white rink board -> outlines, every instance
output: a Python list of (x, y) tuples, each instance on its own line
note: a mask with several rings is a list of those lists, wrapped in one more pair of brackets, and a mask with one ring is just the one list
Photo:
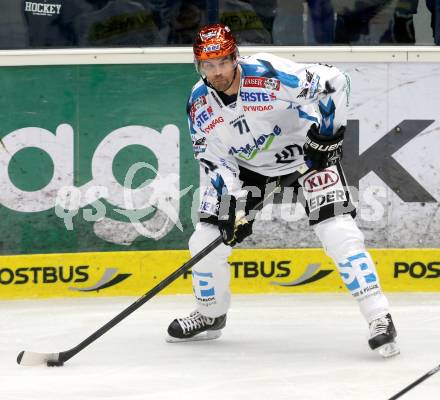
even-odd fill
[[(402, 201), (394, 191), (373, 172), (369, 173), (360, 180), (360, 202), (358, 206), (357, 223), (366, 236), (368, 247), (431, 247), (435, 248), (440, 246), (440, 156), (440, 123), (438, 108), (440, 101), (440, 65), (429, 63), (335, 63), (334, 65), (351, 75), (351, 101), (348, 120), (359, 120), (359, 154), (363, 153), (404, 120), (433, 120), (435, 121), (392, 155), (405, 171), (434, 198), (435, 202), (427, 203)], [(320, 243), (309, 226), (306, 218), (290, 223), (278, 218), (277, 222), (260, 221), (255, 224), (253, 237), (246, 241), (245, 247), (265, 247), (269, 248), (292, 247), (320, 247)], [(384, 211), (378, 220), (369, 221), (372, 209), (364, 199), (366, 190), (371, 190), (372, 185), (378, 193), (374, 195), (375, 200), (382, 205)], [(275, 206), (275, 214), (280, 215), (280, 206)], [(402, 190), (406, 190), (403, 183)]]
[[(192, 296), (164, 296), (153, 300), (69, 361), (61, 368), (25, 367), (15, 364), (15, 358), (20, 350), (61, 351), (74, 346), (132, 302), (135, 298), (121, 298), (84, 300), (2, 301), (2, 328), (0, 338), (0, 399), (5, 400), (99, 400), (103, 399), (128, 400), (192, 400), (199, 398), (240, 400), (244, 399), (311, 400), (385, 400), (440, 363), (440, 294), (393, 294), (389, 296), (398, 332), (398, 339), (402, 354), (396, 358), (385, 360), (369, 350), (367, 343), (367, 327), (355, 303), (348, 294), (330, 295), (306, 295), (235, 296), (224, 335), (217, 341), (171, 344), (164, 342), (166, 327), (174, 317), (186, 315), (193, 305)], [(433, 376), (405, 395), (404, 400), (436, 399), (440, 390), (440, 373)]]

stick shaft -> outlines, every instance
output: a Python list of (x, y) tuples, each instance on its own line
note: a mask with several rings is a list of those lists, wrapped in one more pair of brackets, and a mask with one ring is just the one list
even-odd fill
[(431, 376), (438, 372), (440, 369), (440, 365), (437, 366), (418, 379), (409, 385), (393, 396), (388, 399), (390, 400), (394, 400), (399, 398), (413, 388), (427, 379)]
[(220, 236), (212, 242), (178, 269), (162, 281), (117, 315), (75, 347), (67, 351), (60, 353), (60, 359), (63, 361), (67, 361), (101, 336), (120, 322), (160, 292), (193, 266), (205, 256), (223, 242)]
[[(223, 242), (220, 235), (213, 241), (174, 272), (146, 293), (104, 325), (76, 346), (69, 350), (60, 353), (59, 360), (65, 362), (74, 356), (124, 319), (168, 286)], [(283, 181), (283, 186), (289, 186), (295, 182), (309, 171), (304, 165), (295, 172), (285, 177)], [(275, 187), (273, 191), (268, 194), (265, 199), (261, 200), (253, 209), (259, 212), (267, 203), (268, 199), (274, 195), (278, 191), (279, 187)]]

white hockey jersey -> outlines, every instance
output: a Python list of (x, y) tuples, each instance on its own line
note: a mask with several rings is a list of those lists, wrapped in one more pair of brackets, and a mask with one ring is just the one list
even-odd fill
[(195, 157), (209, 170), (211, 182), (219, 193), (239, 194), (242, 184), (238, 177), (240, 166), (266, 176), (282, 176), (293, 172), (304, 163), (302, 148), (310, 125), (314, 123), (320, 125), (320, 132), (324, 135), (333, 135), (341, 125), (346, 125), (348, 100), (350, 85), (348, 76), (332, 66), (317, 64), (299, 64), (267, 53), (259, 53), (249, 57), (241, 58), (238, 66), (241, 77), (240, 87), (236, 102), (226, 107), (218, 94), (201, 80), (194, 86), (187, 107), (189, 124)]

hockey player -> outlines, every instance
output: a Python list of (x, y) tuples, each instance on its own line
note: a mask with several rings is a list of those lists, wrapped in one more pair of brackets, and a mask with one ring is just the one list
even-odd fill
[(192, 281), (197, 307), (188, 317), (175, 319), (168, 328), (168, 341), (173, 342), (218, 338), (226, 323), (226, 316), (230, 303), (230, 268), (227, 261), (233, 246), (252, 233), (252, 221), (241, 219), (263, 198), (266, 186), (282, 184), (282, 177), (293, 173), (305, 163), (312, 169), (293, 186), (298, 200), (302, 200), (311, 225), (327, 253), (334, 261), (346, 286), (357, 301), (370, 329), (369, 346), (386, 357), (397, 355), (399, 351), (395, 342), (396, 332), (389, 310), (388, 301), (382, 292), (374, 263), (365, 248), (363, 235), (354, 221), (355, 211), (340, 163), (350, 89), (349, 77), (334, 67), (320, 64), (300, 64), (268, 54), (262, 53), (240, 59), (235, 39), (226, 25), (212, 24), (202, 28), (196, 37), (193, 47), (196, 68), (201, 77), (192, 90), (187, 107), (189, 126), (195, 156), (210, 179), (200, 205), (200, 219), (189, 241), (189, 249), (193, 256), (221, 234), (224, 242), (193, 267)]

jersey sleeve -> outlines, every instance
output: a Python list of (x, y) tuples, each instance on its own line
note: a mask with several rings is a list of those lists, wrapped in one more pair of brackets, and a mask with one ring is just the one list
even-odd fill
[(203, 110), (206, 105), (206, 100), (202, 96), (194, 99), (194, 95), (190, 97), (187, 107), (187, 111), (188, 123), (191, 137), (194, 156), (199, 162), (203, 168), (204, 172), (207, 174), (211, 184), (215, 189), (218, 195), (229, 194), (239, 197), (243, 195), (242, 188), (242, 183), (239, 178), (239, 167), (234, 157), (228, 153), (226, 146), (217, 138), (212, 134), (207, 135), (203, 130), (196, 122), (196, 115)]
[(348, 75), (337, 68), (333, 66), (325, 64), (306, 64), (298, 63), (277, 56), (261, 54), (261, 58), (256, 55), (257, 60), (265, 70), (265, 74), (272, 76), (281, 82), (282, 90), (282, 95), (296, 106), (308, 105), (312, 104), (320, 118), (320, 133), (324, 135), (332, 135), (342, 126), (346, 126), (350, 91), (350, 79)]
[(348, 75), (342, 72), (337, 68), (330, 65), (316, 64), (309, 65), (303, 64), (298, 64), (297, 66), (300, 79), (299, 87), (300, 91), (299, 94), (293, 93), (298, 102), (313, 103), (315, 110), (319, 117), (320, 127), (320, 134), (327, 136), (332, 136), (342, 126), (347, 126), (347, 120), (350, 89), (350, 79)]

